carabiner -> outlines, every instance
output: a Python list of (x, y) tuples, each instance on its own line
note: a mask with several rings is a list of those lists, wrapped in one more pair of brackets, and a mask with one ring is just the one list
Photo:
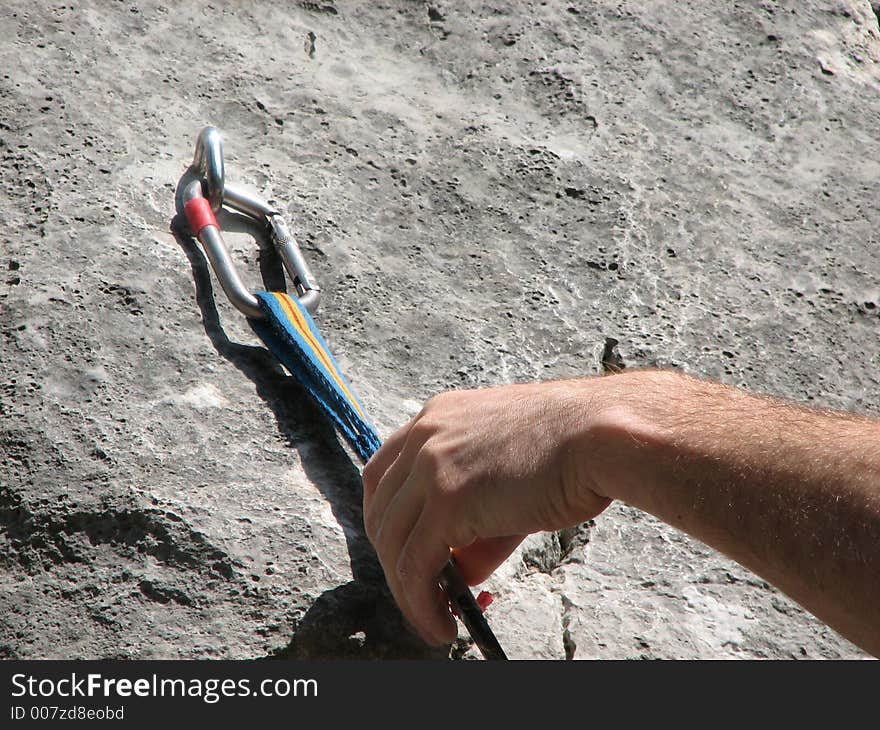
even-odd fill
[(193, 162), (178, 183), (179, 203), (193, 234), (202, 245), (222, 287), (233, 305), (250, 318), (261, 320), (264, 316), (257, 299), (247, 288), (241, 279), (231, 257), (214, 214), (225, 205), (265, 225), (296, 290), (300, 301), (311, 314), (316, 310), (320, 295), (320, 290), (295, 240), (291, 234), (280, 212), (259, 198), (225, 183), (222, 140), (218, 130), (213, 127), (206, 127), (198, 134)]

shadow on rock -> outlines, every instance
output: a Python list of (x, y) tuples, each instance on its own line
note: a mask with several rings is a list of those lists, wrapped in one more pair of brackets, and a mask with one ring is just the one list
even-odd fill
[(402, 618), (385, 586), (370, 585), (354, 581), (324, 592), (314, 603), (300, 622), (288, 646), (269, 656), (275, 659), (405, 659), (447, 658), (448, 650), (428, 647), (404, 626)]
[[(171, 230), (189, 260), (196, 288), (196, 297), (206, 334), (217, 352), (253, 382), (259, 396), (273, 411), (278, 429), (291, 447), (297, 449), (306, 475), (330, 504), (334, 517), (343, 530), (354, 581), (323, 592), (298, 622), (290, 644), (269, 656), (280, 658), (441, 658), (447, 656), (446, 650), (429, 648), (408, 630), (386, 586), (382, 569), (363, 530), (360, 472), (340, 442), (332, 423), (295, 379), (289, 376), (266, 347), (233, 343), (223, 329), (215, 304), (208, 262), (189, 232), (185, 221), (178, 215), (171, 223)], [(219, 217), (224, 230), (248, 232), (260, 243), (259, 265), (263, 282), (268, 290), (287, 291), (279, 257), (273, 248), (263, 245), (263, 230), (247, 217), (223, 211)]]

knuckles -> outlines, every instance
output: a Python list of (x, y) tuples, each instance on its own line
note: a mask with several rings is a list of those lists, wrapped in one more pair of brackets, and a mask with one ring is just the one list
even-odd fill
[(427, 415), (436, 413), (438, 411), (442, 411), (446, 403), (452, 398), (452, 391), (444, 391), (433, 396), (426, 401), (422, 410), (422, 415)]
[(437, 508), (444, 513), (454, 506), (460, 494), (460, 480), (457, 476), (454, 461), (454, 451), (448, 447), (434, 441), (426, 444), (420, 451), (417, 458), (417, 469), (423, 480), (423, 488), (426, 502), (433, 508)]
[(424, 444), (432, 438), (442, 427), (437, 417), (432, 414), (424, 413), (420, 415), (411, 428), (408, 440), (418, 443)]
[(431, 483), (438, 481), (438, 477), (443, 473), (446, 466), (448, 457), (447, 450), (442, 447), (436, 440), (430, 440), (423, 445), (418, 454), (416, 467), (421, 474)]
[(449, 390), (437, 394), (428, 399), (425, 403), (418, 417), (421, 421), (423, 419), (430, 420), (440, 420), (453, 414), (458, 410), (469, 391), (453, 390)]

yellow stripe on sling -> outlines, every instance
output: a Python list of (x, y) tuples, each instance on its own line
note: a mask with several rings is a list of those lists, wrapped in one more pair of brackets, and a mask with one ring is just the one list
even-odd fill
[(330, 357), (315, 338), (310, 328), (299, 310), (293, 302), (289, 301), (289, 294), (278, 292), (272, 293), (281, 304), (285, 312), (331, 375), (350, 403), (362, 417), (366, 417), (355, 398), (349, 390), (341, 376), (333, 365)]

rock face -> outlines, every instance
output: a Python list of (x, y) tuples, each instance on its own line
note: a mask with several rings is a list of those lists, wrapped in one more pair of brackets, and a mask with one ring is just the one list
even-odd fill
[[(442, 657), (405, 632), (362, 530), (359, 472), (326, 420), (282, 371), (214, 283), (200, 248), (173, 228), (175, 183), (189, 162), (197, 131), (212, 123), (226, 135), (227, 177), (281, 204), (325, 293), (317, 321), (385, 436), (440, 389), (599, 373), (609, 338), (617, 365), (669, 367), (813, 404), (877, 414), (880, 409), (880, 277), (877, 266), (880, 177), (880, 29), (869, 2), (547, 2), (526, 11), (521, 3), (260, 3), (241, 10), (203, 2), (83, 2), (64, 6), (9, 0), (0, 9), (0, 387), (0, 655), (12, 657)], [(488, 617), (511, 656), (520, 658), (727, 657), (859, 657), (861, 652), (748, 571), (643, 514), (617, 504), (593, 523), (560, 535), (533, 536), (487, 584), (497, 596)], [(279, 285), (279, 262), (230, 214), (228, 239), (250, 285)], [(463, 635), (451, 655), (476, 656)]]

